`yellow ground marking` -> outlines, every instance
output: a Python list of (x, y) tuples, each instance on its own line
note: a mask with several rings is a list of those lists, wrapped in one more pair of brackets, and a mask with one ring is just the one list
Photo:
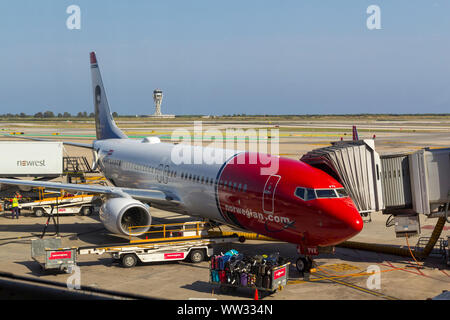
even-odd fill
[(352, 270), (357, 270), (361, 269), (357, 267), (349, 264), (343, 263), (339, 263), (341, 264), (334, 264), (321, 266), (322, 269), (329, 269), (336, 272), (342, 272)]
[[(370, 273), (364, 272), (356, 273), (341, 275), (334, 275), (329, 273), (324, 270), (323, 269), (324, 266), (320, 267), (316, 268), (330, 276), (327, 277), (321, 277), (310, 279), (309, 281), (303, 280), (289, 280), (287, 284), (289, 285), (293, 284), (297, 284), (310, 282), (314, 282), (327, 280), (331, 280), (335, 281), (336, 279), (350, 277), (357, 277), (375, 275), (373, 274), (380, 273), (389, 272), (401, 270), (405, 270), (407, 268), (396, 268), (384, 270), (382, 270), (379, 272)], [(314, 275), (316, 275), (315, 272)]]

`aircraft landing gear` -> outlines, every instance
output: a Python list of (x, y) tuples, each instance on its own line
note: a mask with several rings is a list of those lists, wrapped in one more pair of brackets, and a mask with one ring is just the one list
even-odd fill
[(313, 265), (313, 261), (311, 257), (307, 256), (303, 257), (299, 257), (296, 262), (296, 267), (301, 277), (302, 277), (306, 280), (309, 280), (309, 277), (311, 269)]

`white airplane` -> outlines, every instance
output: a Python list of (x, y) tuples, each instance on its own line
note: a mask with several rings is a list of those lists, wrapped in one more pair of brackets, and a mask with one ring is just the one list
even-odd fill
[(335, 245), (352, 237), (361, 231), (363, 222), (353, 202), (340, 183), (326, 173), (303, 162), (278, 156), (278, 173), (263, 176), (260, 169), (270, 166), (259, 162), (252, 164), (248, 161), (251, 156), (260, 159), (257, 153), (245, 152), (234, 152), (221, 163), (215, 163), (209, 159), (199, 164), (176, 163), (171, 159), (175, 148), (177, 152), (213, 154), (226, 157), (231, 150), (207, 148), (182, 144), (162, 143), (156, 136), (138, 140), (129, 139), (116, 125), (112, 117), (105, 93), (95, 53), (91, 52), (90, 58), (95, 111), (96, 139), (92, 144), (64, 142), (70, 145), (91, 148), (94, 154), (95, 163), (105, 176), (114, 186), (91, 186), (75, 184), (9, 179), (0, 179), (0, 184), (5, 184), (94, 193), (104, 195), (104, 202), (100, 210), (100, 218), (105, 227), (113, 233), (129, 235), (130, 231), (134, 234), (142, 234), (150, 228), (152, 207), (210, 220), (298, 245), (299, 251), (307, 255), (317, 255), (318, 247)]

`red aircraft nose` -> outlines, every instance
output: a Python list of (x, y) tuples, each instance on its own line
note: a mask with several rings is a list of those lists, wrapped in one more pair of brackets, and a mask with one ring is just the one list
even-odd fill
[(343, 222), (348, 225), (349, 229), (349, 232), (351, 232), (351, 236), (353, 236), (359, 233), (363, 228), (363, 221), (360, 214), (355, 207), (354, 210), (353, 210), (344, 216), (346, 217), (342, 217)]
[(344, 241), (358, 234), (363, 228), (363, 222), (359, 213), (350, 198), (342, 198), (340, 199), (330, 199), (323, 208), (326, 216), (324, 223), (328, 226), (328, 230), (332, 229), (333, 236), (329, 238), (336, 244)]

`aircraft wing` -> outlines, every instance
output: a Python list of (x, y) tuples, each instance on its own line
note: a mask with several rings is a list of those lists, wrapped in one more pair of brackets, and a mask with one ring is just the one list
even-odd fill
[(0, 184), (16, 185), (34, 187), (42, 187), (47, 189), (60, 190), (65, 190), (75, 192), (84, 192), (94, 194), (100, 194), (124, 197), (130, 197), (139, 200), (165, 206), (169, 205), (174, 206), (180, 205), (180, 199), (172, 194), (168, 194), (160, 190), (129, 188), (112, 187), (108, 186), (89, 185), (77, 184), (63, 183), (44, 181), (35, 181), (12, 179), (0, 179)]
[[(56, 140), (44, 139), (31, 137), (27, 137), (15, 135), (3, 135), (1, 136), (12, 138), (29, 140), (38, 141), (54, 141)], [(71, 142), (61, 141), (63, 144), (73, 146), (79, 147), (92, 149), (93, 147), (91, 142), (91, 144), (87, 144), (81, 143)]]

